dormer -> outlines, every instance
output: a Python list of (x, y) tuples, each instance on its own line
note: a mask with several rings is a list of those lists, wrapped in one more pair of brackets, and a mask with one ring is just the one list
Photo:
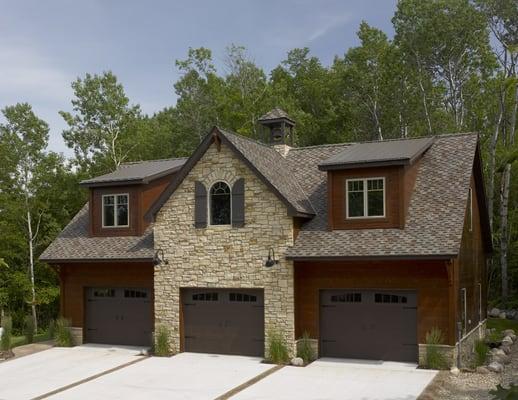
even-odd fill
[(404, 228), (406, 215), (417, 175), (420, 159), (433, 143), (433, 138), (420, 138), (416, 139), (396, 140), (352, 144), (343, 151), (327, 159), (319, 165), (319, 169), (327, 172), (328, 202), (328, 226), (329, 230), (351, 229)]
[(143, 234), (149, 224), (144, 218), (145, 213), (169, 183), (175, 174), (185, 163), (185, 158), (176, 159), (158, 160), (127, 163), (121, 165), (116, 171), (81, 182), (81, 186), (89, 188), (89, 236), (139, 236)]

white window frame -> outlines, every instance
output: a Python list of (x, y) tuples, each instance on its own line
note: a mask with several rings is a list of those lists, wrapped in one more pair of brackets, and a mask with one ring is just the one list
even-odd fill
[[(101, 214), (102, 212), (102, 228), (108, 229), (117, 228), (126, 228), (130, 226), (130, 197), (129, 193), (117, 193), (115, 194), (110, 194), (102, 195), (102, 203), (101, 205), (102, 209)], [(127, 200), (128, 216), (128, 223), (125, 225), (118, 225), (118, 219), (116, 211), (117, 207), (117, 196), (127, 196), (128, 202)], [(114, 197), (114, 226), (105, 226), (105, 220), (104, 199), (107, 197)]]
[[(345, 186), (346, 210), (346, 219), (352, 219), (350, 220), (359, 219), (381, 219), (386, 217), (386, 181), (385, 177), (368, 177), (366, 178), (356, 178), (346, 179)], [(368, 180), (383, 180), (383, 215), (371, 216), (367, 216), (368, 210)], [(353, 217), (349, 216), (349, 195), (348, 182), (355, 182), (358, 181), (363, 181), (363, 198), (364, 216), (357, 216)]]
[[(232, 226), (232, 187), (227, 181), (223, 180), (217, 180), (209, 186), (207, 206), (208, 210), (207, 209), (208, 221), (208, 226), (209, 226), (220, 227), (218, 226), (225, 227)], [(213, 186), (220, 182), (221, 182), (225, 183), (229, 188), (230, 194), (230, 223), (228, 224), (212, 224), (212, 196), (211, 194)]]

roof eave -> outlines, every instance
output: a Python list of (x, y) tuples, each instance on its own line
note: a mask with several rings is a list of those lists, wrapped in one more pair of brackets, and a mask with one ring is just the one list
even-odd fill
[(458, 254), (448, 253), (443, 254), (418, 254), (410, 255), (412, 254), (390, 255), (375, 255), (353, 256), (345, 256), (339, 255), (335, 256), (331, 255), (313, 256), (293, 256), (287, 255), (285, 259), (293, 261), (344, 261), (387, 260), (450, 260), (458, 257)]
[(40, 256), (39, 260), (46, 263), (51, 264), (58, 264), (81, 263), (92, 263), (94, 262), (98, 263), (133, 262), (153, 262), (153, 257), (124, 258), (41, 258)]
[(379, 161), (370, 162), (368, 161), (364, 161), (352, 163), (321, 164), (317, 166), (320, 171), (336, 170), (356, 169), (363, 168), (383, 167), (388, 166), (403, 166), (408, 165), (411, 163), (409, 158), (402, 159), (398, 159)]
[(88, 180), (80, 182), (80, 186), (87, 187), (97, 187), (116, 186), (120, 186), (142, 184), (147, 184), (154, 180), (158, 179), (176, 172), (180, 170), (183, 165), (182, 165), (171, 168), (143, 178), (134, 178), (117, 180), (105, 181), (96, 181), (98, 182)]

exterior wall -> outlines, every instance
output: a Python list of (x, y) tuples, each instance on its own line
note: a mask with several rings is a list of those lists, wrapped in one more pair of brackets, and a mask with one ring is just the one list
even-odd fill
[(320, 289), (344, 288), (367, 289), (410, 289), (417, 290), (418, 301), (417, 318), (418, 343), (425, 343), (425, 334), (435, 327), (440, 328), (446, 339), (446, 344), (454, 345), (454, 334), (451, 330), (449, 322), (451, 313), (450, 311), (448, 269), (447, 263), (443, 261), (410, 261), (402, 260), (396, 261), (300, 262), (295, 262), (296, 333), (297, 338), (301, 337), (304, 331), (308, 332), (312, 338), (319, 339), (319, 293)]
[[(180, 289), (190, 287), (231, 288), (263, 288), (265, 298), (265, 331), (276, 329), (283, 333), (290, 349), (294, 350), (294, 322), (293, 263), (284, 259), (285, 249), (293, 244), (293, 222), (284, 205), (225, 144), (219, 150), (213, 143), (158, 213), (154, 226), (155, 247), (164, 251), (168, 264), (155, 267), (155, 322), (169, 326), (173, 334), (173, 352), (183, 351), (182, 337)], [(194, 191), (195, 181), (202, 181), (208, 189), (215, 181), (224, 180), (231, 186), (238, 178), (245, 178), (245, 226), (240, 228), (228, 226), (211, 226), (201, 229), (194, 228)], [(264, 266), (271, 247), (280, 263), (268, 269)]]
[[(95, 236), (131, 236), (142, 235), (149, 224), (143, 217), (153, 203), (159, 196), (174, 176), (174, 174), (170, 174), (146, 184), (106, 187), (96, 187), (90, 189), (90, 235)], [(102, 228), (102, 196), (109, 194), (120, 194), (122, 193), (129, 193), (129, 204), (130, 220), (129, 227), (121, 228)]]
[(84, 326), (85, 316), (84, 312), (85, 308), (85, 288), (92, 287), (138, 287), (153, 289), (153, 267), (151, 263), (126, 263), (114, 262), (112, 263), (77, 263), (63, 264), (59, 266), (59, 270), (61, 291), (61, 315), (71, 321), (71, 326), (78, 329), (73, 329), (74, 336), (77, 341), (82, 340), (82, 329)]
[[(463, 333), (465, 334), (473, 329), (482, 321), (486, 319), (487, 307), (487, 287), (486, 256), (483, 245), (479, 208), (476, 192), (477, 188), (473, 177), (471, 180), (472, 194), (472, 228), (470, 231), (470, 208), (469, 199), (466, 209), (465, 220), (462, 243), (458, 259), (459, 273), (459, 282), (458, 315), (457, 320), (463, 322)], [(461, 297), (463, 297), (463, 288), (466, 292), (466, 314), (464, 317), (464, 306)]]

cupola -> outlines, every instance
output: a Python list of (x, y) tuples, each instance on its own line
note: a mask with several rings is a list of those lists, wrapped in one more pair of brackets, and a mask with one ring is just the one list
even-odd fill
[(284, 110), (276, 107), (259, 118), (258, 122), (268, 130), (267, 143), (274, 145), (288, 145), (293, 146), (293, 130), (295, 123)]

